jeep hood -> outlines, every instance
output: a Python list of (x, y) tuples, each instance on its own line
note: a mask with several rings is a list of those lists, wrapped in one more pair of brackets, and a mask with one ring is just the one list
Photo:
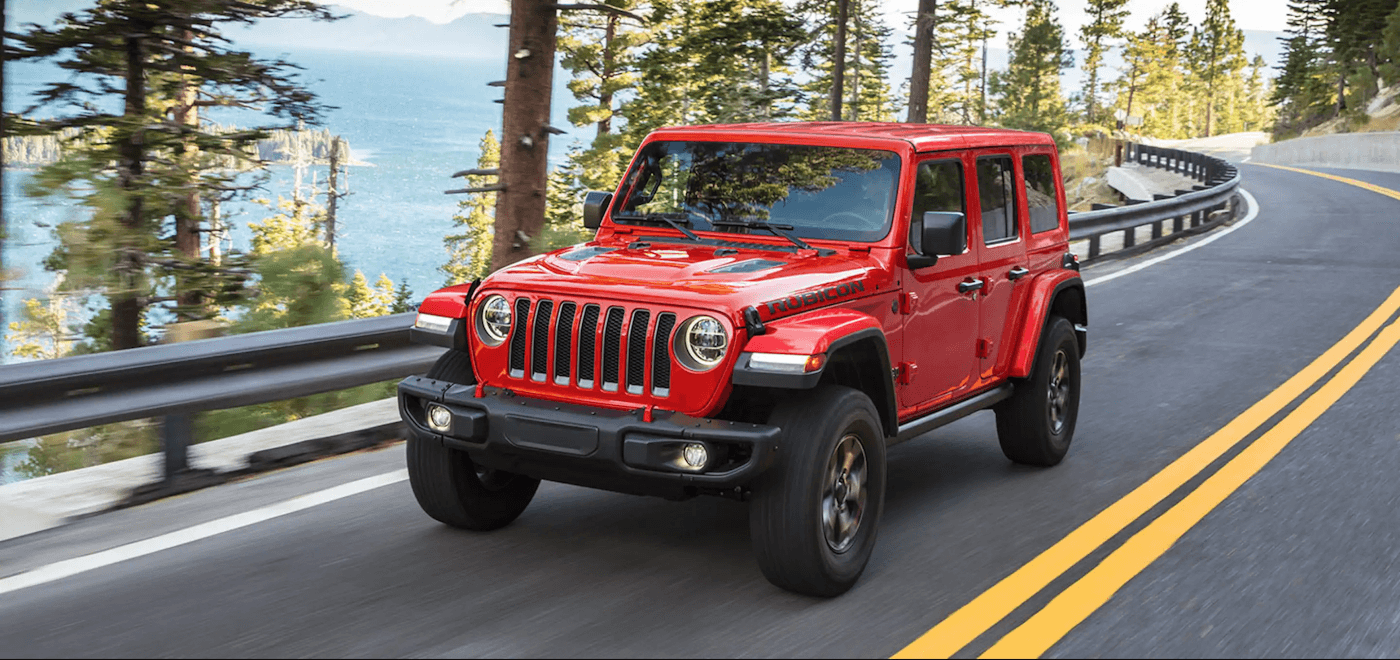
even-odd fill
[(735, 313), (750, 305), (759, 308), (763, 319), (787, 315), (787, 305), (767, 304), (797, 299), (791, 310), (810, 309), (884, 292), (891, 284), (879, 262), (867, 251), (758, 249), (753, 248), (657, 241), (653, 243), (587, 243), (533, 258), (497, 272), (483, 283), (482, 289), (508, 289), (605, 300), (634, 301), (693, 307)]

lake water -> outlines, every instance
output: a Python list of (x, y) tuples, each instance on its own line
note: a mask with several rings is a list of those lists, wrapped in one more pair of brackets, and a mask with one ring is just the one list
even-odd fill
[[(336, 107), (325, 115), (324, 127), (348, 140), (355, 159), (368, 164), (349, 168), (350, 196), (341, 201), (338, 213), (338, 251), (350, 270), (361, 269), (372, 282), (382, 272), (396, 282), (405, 277), (418, 300), (443, 284), (443, 276), (437, 269), (448, 257), (441, 240), (450, 231), (459, 196), (443, 195), (444, 190), (461, 187), (461, 180), (448, 178), (452, 172), (476, 166), (479, 140), (488, 128), (499, 134), (501, 89), (486, 87), (487, 82), (504, 78), (504, 57), (457, 59), (331, 51), (306, 51), (288, 53), (286, 58), (306, 68), (303, 75), (324, 103)], [(4, 176), (4, 214), (10, 230), (4, 262), (21, 275), (3, 295), (6, 321), (14, 319), (25, 298), (44, 296), (54, 277), (42, 269), (42, 261), (55, 246), (50, 227), (81, 211), (71, 204), (25, 198), (20, 191), (32, 174), (9, 169)], [(23, 110), (27, 95), (45, 83), (67, 77), (51, 65), (5, 64), (6, 111)], [(565, 113), (574, 101), (564, 85), (568, 75), (556, 70), (552, 123), (569, 132), (550, 141), (550, 160), (557, 165), (573, 142), (587, 139), (593, 131), (569, 127)], [(246, 249), (250, 236), (247, 223), (267, 215), (261, 206), (243, 204), (224, 207), (235, 248)], [(290, 194), (293, 176), (289, 167), (274, 167), (265, 197)], [(217, 116), (217, 121), (247, 124), (247, 117)], [(325, 168), (318, 168), (317, 181), (325, 181)]]

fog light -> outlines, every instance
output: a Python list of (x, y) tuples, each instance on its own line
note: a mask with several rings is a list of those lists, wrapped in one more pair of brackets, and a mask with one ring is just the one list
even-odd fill
[(436, 431), (443, 432), (447, 432), (450, 428), (452, 419), (452, 415), (451, 411), (441, 405), (433, 404), (429, 404), (427, 411), (427, 419), (429, 427)]
[(708, 460), (708, 453), (705, 445), (697, 443), (692, 443), (684, 446), (682, 454), (687, 467), (694, 469), (702, 469), (706, 464)]

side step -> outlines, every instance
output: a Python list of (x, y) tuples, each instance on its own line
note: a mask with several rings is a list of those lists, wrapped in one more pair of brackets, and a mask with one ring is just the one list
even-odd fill
[(1014, 389), (1010, 382), (999, 387), (931, 413), (923, 417), (900, 424), (897, 436), (889, 440), (888, 445), (893, 445), (906, 441), (994, 405), (1010, 397)]

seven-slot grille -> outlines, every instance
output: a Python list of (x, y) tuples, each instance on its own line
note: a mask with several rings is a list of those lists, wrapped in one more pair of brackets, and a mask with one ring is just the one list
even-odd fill
[[(515, 315), (510, 343), (509, 375), (514, 378), (529, 378), (535, 381), (590, 389), (596, 385), (605, 391), (613, 392), (624, 388), (628, 394), (641, 395), (646, 387), (646, 376), (650, 369), (652, 395), (662, 397), (669, 395), (671, 370), (671, 339), (678, 317), (672, 312), (655, 313), (645, 307), (628, 310), (623, 307), (542, 299), (534, 302), (522, 297), (515, 300)], [(595, 373), (595, 359), (601, 349), (601, 373)], [(548, 354), (553, 347), (553, 360)]]

